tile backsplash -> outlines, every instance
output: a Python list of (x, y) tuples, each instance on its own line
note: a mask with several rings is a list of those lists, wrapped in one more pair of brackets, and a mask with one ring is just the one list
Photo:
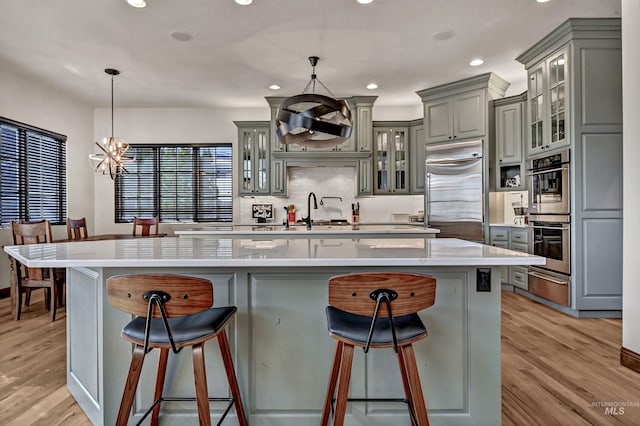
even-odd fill
[(288, 167), (288, 197), (257, 196), (253, 197), (241, 197), (240, 202), (240, 217), (235, 220), (240, 223), (252, 223), (256, 220), (251, 218), (252, 204), (262, 203), (273, 204), (274, 212), (274, 223), (282, 223), (285, 217), (285, 206), (293, 203), (296, 207), (296, 219), (307, 216), (307, 201), (308, 195), (311, 191), (317, 196), (318, 210), (312, 211), (312, 219), (324, 220), (335, 219), (346, 219), (351, 221), (351, 204), (360, 203), (360, 222), (392, 222), (392, 214), (417, 214), (419, 210), (423, 210), (423, 195), (417, 195), (356, 197), (356, 185), (357, 179), (355, 167)]

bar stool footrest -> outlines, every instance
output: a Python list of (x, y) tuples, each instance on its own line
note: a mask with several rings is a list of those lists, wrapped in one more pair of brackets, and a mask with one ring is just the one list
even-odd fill
[[(416, 415), (415, 415), (411, 401), (404, 398), (347, 398), (347, 402), (399, 402), (407, 404), (408, 409), (414, 425), (419, 426)], [(331, 416), (334, 417), (334, 404), (336, 400), (334, 397), (331, 401)]]
[[(192, 402), (198, 401), (195, 397), (161, 397), (152, 404), (147, 410), (141, 418), (136, 424), (136, 426), (140, 426), (147, 416), (152, 412), (155, 407), (163, 402), (187, 401)], [(220, 426), (233, 406), (236, 401), (232, 398), (215, 397), (211, 397), (207, 399), (211, 402), (219, 402), (228, 401), (229, 403), (227, 407), (221, 416), (216, 426)]]

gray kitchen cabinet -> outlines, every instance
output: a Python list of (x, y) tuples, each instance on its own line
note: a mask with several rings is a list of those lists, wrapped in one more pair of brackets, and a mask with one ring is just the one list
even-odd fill
[(372, 117), (373, 104), (377, 98), (376, 96), (357, 96), (353, 98), (356, 106), (355, 119), (355, 125), (357, 152), (369, 153), (372, 152), (372, 144), (373, 140), (372, 125), (373, 122)]
[(271, 168), (270, 172), (271, 176), (271, 195), (286, 195), (287, 191), (286, 184), (287, 186), (287, 177), (285, 160), (277, 160), (273, 159), (271, 163)]
[[(503, 225), (491, 225), (490, 230), (490, 244), (494, 246), (521, 252), (529, 253), (528, 240), (528, 228)], [(501, 272), (501, 282), (504, 284), (509, 284), (520, 288), (526, 290), (528, 289), (527, 274), (527, 268), (519, 266), (503, 266)]]
[(622, 238), (623, 228), (622, 177), (622, 65), (621, 22), (620, 18), (570, 18), (564, 22), (517, 58), (524, 65), (529, 77), (527, 124), (527, 159), (543, 157), (569, 147), (570, 221), (570, 303), (569, 308), (547, 303), (553, 307), (574, 316), (603, 317), (620, 317), (622, 305)]
[(489, 116), (488, 101), (503, 97), (509, 83), (493, 73), (487, 73), (481, 75), (419, 91), (416, 93), (422, 98), (424, 110), (424, 122), (425, 140), (426, 144), (454, 140), (484, 137), (487, 133)]
[(484, 116), (486, 112), (486, 98), (484, 90), (471, 91), (425, 103), (425, 118), (427, 129), (426, 142), (430, 143), (481, 136), (486, 133)]
[(409, 134), (408, 123), (404, 122), (405, 126), (397, 126), (398, 123), (375, 123), (373, 128), (374, 144), (373, 148), (374, 194), (407, 194), (409, 191), (409, 163), (408, 159), (409, 147)]
[(236, 121), (235, 123), (238, 129), (238, 170), (239, 176), (238, 183), (238, 189), (239, 195), (244, 195), (267, 194), (270, 192), (270, 157), (269, 134), (269, 126), (268, 122), (244, 122)]
[(409, 152), (410, 167), (409, 171), (410, 175), (410, 192), (413, 194), (419, 194), (424, 195), (425, 191), (425, 179), (426, 169), (425, 165), (426, 155), (426, 149), (423, 119), (410, 121), (409, 134)]
[(358, 160), (358, 179), (357, 186), (358, 190), (357, 195), (373, 195), (372, 174), (372, 159), (370, 156), (369, 158), (363, 159)]
[(519, 95), (495, 100), (494, 104), (496, 157), (495, 168), (495, 189), (499, 191), (526, 190), (525, 165), (523, 151), (525, 147), (524, 114), (526, 107), (527, 91)]
[(569, 145), (570, 139), (567, 133), (568, 128), (566, 124), (570, 112), (568, 105), (570, 82), (569, 68), (570, 64), (568, 48), (564, 48), (552, 54), (540, 62), (532, 66), (528, 71), (529, 112), (528, 117), (529, 140), (528, 151), (529, 156), (548, 150)]
[[(493, 246), (502, 248), (509, 249), (509, 239), (510, 231), (509, 227), (505, 226), (493, 226), (493, 224), (490, 228), (490, 244)], [(509, 266), (503, 266), (500, 268), (501, 274), (501, 284), (508, 284), (510, 276)]]

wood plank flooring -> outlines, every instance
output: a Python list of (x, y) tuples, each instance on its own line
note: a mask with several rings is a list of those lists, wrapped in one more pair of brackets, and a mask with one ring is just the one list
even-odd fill
[[(578, 319), (562, 314), (514, 293), (502, 292), (502, 424), (506, 426), (550, 425), (640, 425), (640, 374), (619, 365), (619, 351), (621, 344), (621, 321), (608, 319)], [(66, 389), (65, 357), (66, 335), (64, 310), (59, 311), (59, 319), (52, 323), (42, 301), (41, 291), (37, 291), (30, 307), (26, 308), (20, 321), (13, 321), (9, 299), (0, 299), (0, 340), (2, 347), (0, 354), (0, 425), (60, 425), (83, 426), (91, 424)], [(605, 413), (605, 407), (596, 405), (610, 402), (637, 405), (624, 407), (624, 412)]]

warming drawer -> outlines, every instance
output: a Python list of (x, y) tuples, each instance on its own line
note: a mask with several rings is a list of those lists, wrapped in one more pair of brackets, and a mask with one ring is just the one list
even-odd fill
[(569, 306), (570, 288), (570, 278), (559, 274), (556, 274), (535, 268), (529, 268), (528, 275), (528, 290), (529, 292), (545, 299), (559, 304), (565, 306)]

